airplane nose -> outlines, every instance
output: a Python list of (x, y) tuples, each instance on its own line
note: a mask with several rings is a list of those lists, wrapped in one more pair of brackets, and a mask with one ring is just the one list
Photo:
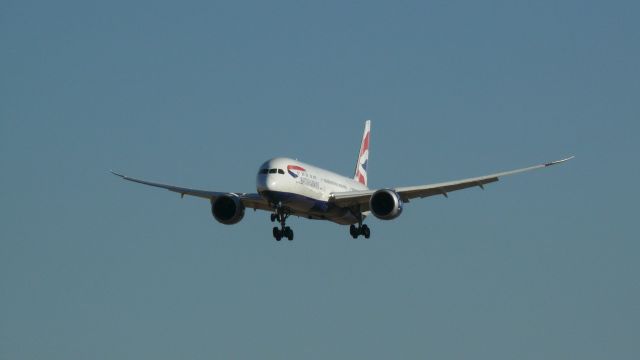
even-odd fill
[(267, 189), (267, 176), (268, 175), (258, 174), (256, 178), (256, 185), (258, 192), (261, 192)]
[(271, 174), (261, 175), (260, 173), (257, 178), (257, 188), (258, 192), (273, 190), (277, 187), (277, 177)]

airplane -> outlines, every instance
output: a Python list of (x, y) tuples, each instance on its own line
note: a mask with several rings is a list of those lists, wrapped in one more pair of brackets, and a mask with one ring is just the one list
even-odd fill
[(371, 121), (367, 119), (352, 179), (335, 173), (291, 158), (279, 157), (268, 160), (259, 167), (256, 180), (257, 193), (223, 192), (195, 189), (157, 183), (133, 178), (111, 171), (115, 175), (129, 181), (160, 188), (178, 193), (183, 197), (187, 195), (210, 200), (212, 216), (219, 222), (228, 225), (236, 224), (244, 218), (246, 208), (271, 212), (270, 218), (271, 222), (278, 222), (279, 226), (273, 227), (272, 234), (277, 242), (286, 237), (290, 241), (294, 239), (294, 232), (285, 224), (290, 215), (315, 220), (327, 220), (342, 225), (349, 225), (349, 233), (355, 239), (361, 236), (367, 239), (371, 236), (370, 228), (363, 222), (367, 216), (372, 215), (381, 220), (391, 220), (400, 216), (406, 203), (413, 199), (439, 195), (447, 197), (450, 192), (473, 187), (478, 187), (484, 190), (484, 185), (498, 181), (502, 177), (556, 165), (571, 160), (574, 156), (534, 166), (472, 178), (417, 186), (368, 189), (368, 176), (367, 172), (369, 157)]

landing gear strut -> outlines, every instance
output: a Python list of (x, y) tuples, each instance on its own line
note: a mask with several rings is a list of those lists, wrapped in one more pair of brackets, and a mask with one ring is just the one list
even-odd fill
[(276, 241), (280, 241), (284, 237), (290, 241), (294, 239), (294, 234), (291, 228), (286, 225), (286, 220), (290, 215), (289, 211), (283, 207), (279, 203), (275, 208), (275, 213), (272, 213), (270, 217), (272, 222), (278, 221), (280, 224), (280, 228), (274, 226), (272, 232)]

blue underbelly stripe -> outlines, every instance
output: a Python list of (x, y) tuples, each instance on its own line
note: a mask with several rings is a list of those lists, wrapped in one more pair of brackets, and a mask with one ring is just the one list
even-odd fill
[(312, 211), (326, 212), (329, 208), (329, 203), (325, 201), (314, 199), (303, 195), (285, 192), (265, 191), (263, 194), (273, 202), (281, 202), (286, 205), (288, 203), (296, 203), (305, 207)]

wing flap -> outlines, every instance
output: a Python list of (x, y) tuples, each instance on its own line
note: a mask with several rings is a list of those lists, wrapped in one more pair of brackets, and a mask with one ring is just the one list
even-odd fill
[(474, 179), (464, 182), (459, 182), (436, 184), (420, 187), (422, 186), (399, 188), (395, 189), (396, 192), (401, 195), (403, 201), (408, 202), (408, 200), (415, 198), (422, 198), (431, 196), (442, 195), (448, 198), (448, 193), (455, 191), (473, 187), (479, 187), (484, 188), (484, 185), (487, 184), (498, 181), (499, 177), (491, 177), (487, 178)]
[(220, 196), (232, 194), (239, 197), (245, 207), (262, 210), (271, 210), (270, 204), (258, 194), (254, 193), (238, 193), (218, 192), (181, 187), (165, 184), (138, 179), (126, 176), (117, 172), (111, 171), (111, 173), (125, 180), (150, 186), (161, 188), (178, 193), (182, 196), (186, 195), (198, 197), (210, 200), (214, 200)]
[(240, 198), (242, 202), (245, 207), (254, 209), (258, 210), (273, 211), (273, 208), (269, 202), (256, 193), (244, 193), (242, 194), (237, 194)]
[(366, 206), (366, 210), (362, 208), (361, 211), (365, 211), (368, 210), (368, 203), (369, 199), (376, 190), (365, 190), (361, 191), (355, 191), (335, 193), (331, 195), (329, 201), (338, 206), (339, 207), (345, 208), (357, 206)]

